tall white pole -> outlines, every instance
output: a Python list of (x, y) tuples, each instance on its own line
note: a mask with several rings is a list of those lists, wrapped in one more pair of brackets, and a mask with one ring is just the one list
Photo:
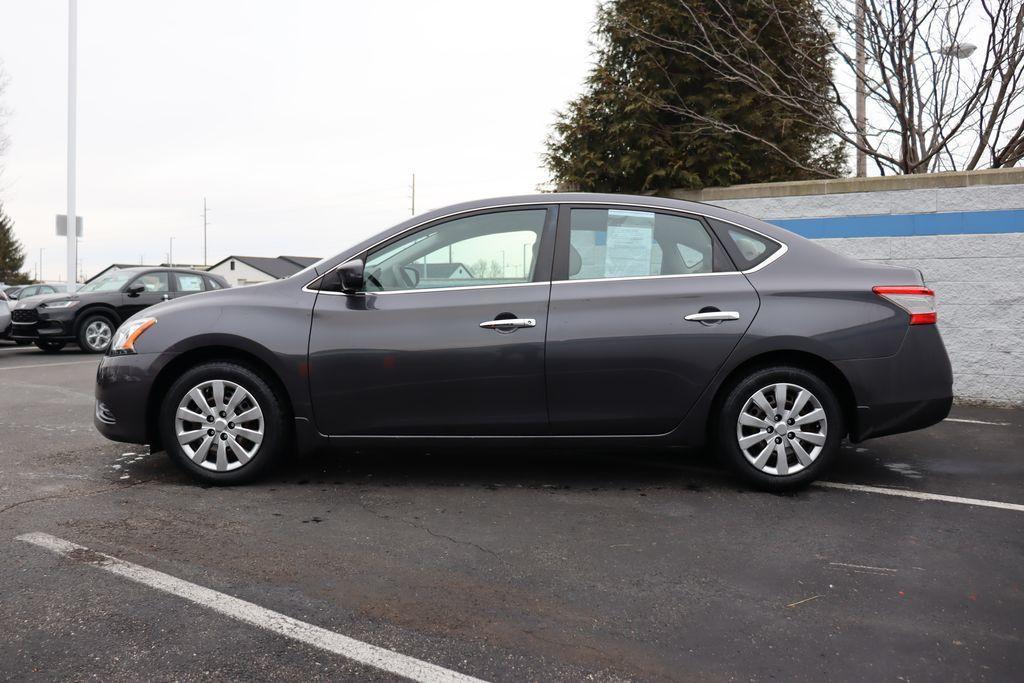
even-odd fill
[(69, 291), (73, 291), (77, 280), (77, 225), (76, 202), (76, 136), (77, 60), (77, 0), (69, 0), (68, 7), (68, 103), (67, 182), (67, 278)]

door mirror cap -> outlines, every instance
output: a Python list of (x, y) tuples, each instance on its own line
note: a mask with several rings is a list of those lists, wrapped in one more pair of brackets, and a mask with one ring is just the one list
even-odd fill
[(145, 290), (145, 286), (142, 284), (133, 284), (125, 290), (127, 295), (131, 297), (136, 297)]
[(362, 291), (364, 286), (364, 262), (360, 259), (354, 259), (343, 264), (337, 268), (337, 274), (340, 286), (342, 292), (348, 294), (356, 293)]

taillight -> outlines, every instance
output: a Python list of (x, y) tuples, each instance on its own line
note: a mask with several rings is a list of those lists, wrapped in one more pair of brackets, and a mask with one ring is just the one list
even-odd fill
[(921, 286), (877, 286), (872, 288), (875, 293), (910, 313), (910, 325), (929, 324), (936, 324), (937, 317), (935, 306), (935, 295), (931, 289)]

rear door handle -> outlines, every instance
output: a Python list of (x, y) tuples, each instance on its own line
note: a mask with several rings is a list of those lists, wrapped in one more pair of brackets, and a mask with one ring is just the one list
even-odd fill
[(707, 312), (702, 312), (686, 315), (684, 319), (688, 321), (707, 322), (734, 320), (738, 320), (740, 316), (738, 312), (734, 311), (709, 311)]
[(500, 319), (485, 321), (479, 324), (479, 328), (491, 329), (514, 328), (531, 328), (536, 327), (536, 320), (529, 318), (510, 318), (508, 319)]

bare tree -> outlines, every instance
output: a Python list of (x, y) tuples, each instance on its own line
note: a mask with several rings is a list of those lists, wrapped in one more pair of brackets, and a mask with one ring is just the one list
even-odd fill
[[(6, 134), (5, 125), (7, 115), (7, 111), (3, 105), (3, 95), (8, 83), (8, 77), (3, 67), (3, 63), (0, 61), (0, 156), (2, 156), (8, 147), (9, 139)], [(0, 171), (2, 171), (2, 165), (0, 165)]]
[[(799, 2), (772, 0), (746, 0), (769, 7), (773, 32), (786, 42), (787, 64), (773, 58), (756, 39), (766, 27), (741, 24), (734, 20), (703, 22), (698, 1), (677, 0), (679, 7), (700, 29), (701, 41), (679, 41), (670, 36), (653, 34), (637, 26), (626, 26), (640, 38), (663, 49), (671, 49), (696, 60), (720, 78), (745, 84), (760, 96), (783, 105), (793, 118), (837, 137), (872, 160), (882, 175), (1014, 166), (1024, 158), (1024, 0), (817, 0), (803, 8)], [(658, 94), (659, 105), (713, 129), (743, 134), (710, 114), (689, 110), (670, 94)], [(828, 91), (807, 87), (805, 76), (809, 64), (820, 64), (821, 47), (827, 47), (836, 70)], [(808, 21), (819, 22), (827, 31), (829, 46), (811, 45), (795, 40), (792, 28)], [(854, 93), (857, 80), (862, 79), (869, 114), (859, 136)], [(862, 5), (865, 66), (858, 70), (857, 47), (857, 4)], [(723, 0), (712, 0), (724, 11), (731, 4)], [(985, 42), (977, 47), (969, 43), (976, 36)]]

